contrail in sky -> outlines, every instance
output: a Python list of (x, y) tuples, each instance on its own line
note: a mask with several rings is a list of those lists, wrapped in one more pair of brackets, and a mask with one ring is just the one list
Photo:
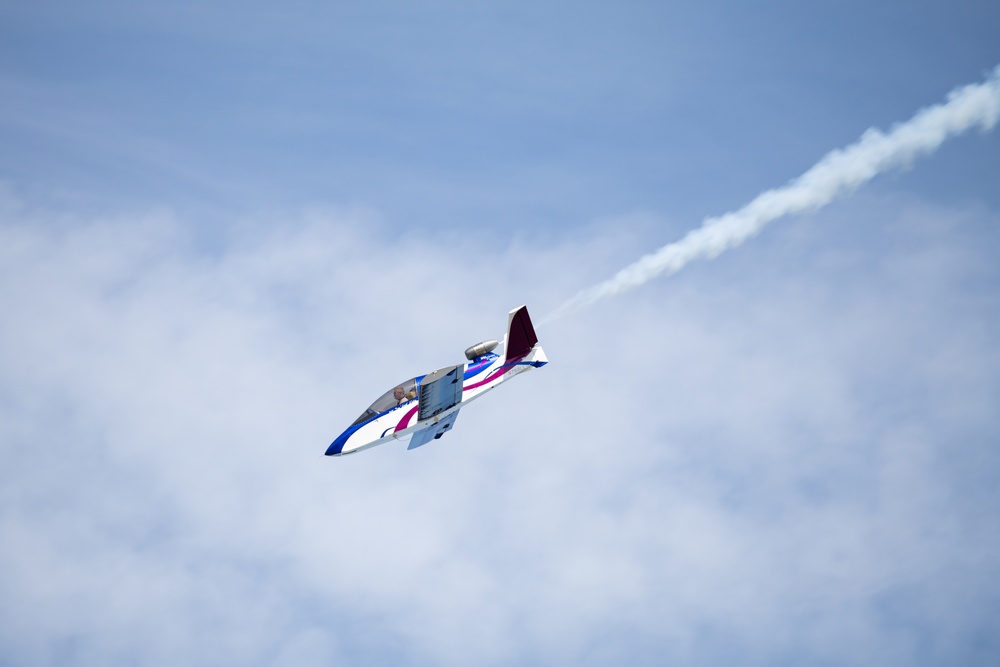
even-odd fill
[(907, 165), (920, 155), (933, 152), (947, 139), (976, 126), (985, 131), (992, 129), (1000, 116), (1000, 65), (983, 82), (958, 88), (949, 93), (946, 102), (920, 110), (908, 121), (895, 126), (886, 134), (874, 128), (867, 130), (858, 141), (842, 149), (832, 151), (806, 172), (781, 187), (763, 192), (741, 209), (705, 220), (701, 227), (693, 230), (680, 240), (669, 244), (629, 265), (604, 282), (580, 292), (543, 321), (553, 321), (573, 311), (642, 284), (662, 274), (673, 274), (695, 259), (712, 258), (754, 236), (768, 223), (783, 216), (817, 209), (846, 194), (883, 172)]

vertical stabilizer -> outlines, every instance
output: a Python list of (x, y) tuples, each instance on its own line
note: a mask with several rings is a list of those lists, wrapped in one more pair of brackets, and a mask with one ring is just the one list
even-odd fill
[(526, 306), (522, 306), (509, 312), (508, 329), (506, 339), (505, 358), (512, 359), (525, 356), (537, 344), (538, 340), (528, 313)]

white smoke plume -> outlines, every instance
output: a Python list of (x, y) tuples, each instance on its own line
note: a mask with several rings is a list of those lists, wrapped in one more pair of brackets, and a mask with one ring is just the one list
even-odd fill
[(996, 124), (1000, 115), (1000, 64), (983, 82), (958, 88), (949, 93), (946, 102), (920, 110), (909, 121), (896, 125), (887, 134), (873, 128), (866, 131), (856, 143), (829, 153), (805, 173), (779, 188), (766, 191), (739, 210), (705, 220), (700, 228), (693, 230), (680, 240), (669, 244), (629, 265), (608, 280), (579, 293), (542, 321), (553, 321), (573, 311), (642, 284), (662, 274), (673, 274), (695, 259), (714, 258), (726, 250), (736, 247), (759, 232), (766, 224), (780, 217), (817, 209), (846, 194), (883, 172), (907, 165), (920, 155), (933, 152), (947, 139), (976, 126), (987, 132)]

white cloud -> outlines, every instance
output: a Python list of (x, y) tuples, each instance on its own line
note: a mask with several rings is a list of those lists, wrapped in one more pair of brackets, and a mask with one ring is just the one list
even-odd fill
[(500, 334), (506, 310), (525, 301), (537, 314), (618, 262), (640, 221), (607, 222), (592, 240), (538, 248), (527, 239), (394, 236), (370, 213), (335, 211), (236, 226), (213, 248), (199, 246), (197, 227), (165, 214), (114, 220), (78, 220), (7, 202), (0, 234), (0, 455), (0, 657), (18, 663), (269, 664), (388, 662), (451, 664), (678, 662), (689, 664), (804, 662), (953, 664), (983, 660), (973, 643), (997, 629), (989, 614), (1000, 594), (990, 575), (1000, 551), (995, 508), (998, 373), (995, 215), (866, 196), (801, 225), (789, 225), (722, 261), (539, 330), (552, 362), (463, 411), (455, 434), (413, 453), (389, 446), (339, 461), (322, 457), (326, 445), (370, 400), (395, 381), (454, 361), (469, 343)]

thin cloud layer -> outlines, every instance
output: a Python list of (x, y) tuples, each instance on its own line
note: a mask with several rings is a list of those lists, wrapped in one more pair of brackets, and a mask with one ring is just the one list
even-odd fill
[(0, 474), (0, 658), (11, 663), (276, 664), (607, 664), (834, 663), (985, 664), (997, 654), (993, 565), (999, 555), (996, 438), (1000, 353), (996, 341), (996, 214), (866, 198), (808, 229), (791, 226), (695, 281), (674, 281), (664, 298), (613, 301), (605, 314), (539, 330), (553, 363), (463, 411), (459, 429), (438, 443), (414, 452), (388, 446), (342, 461), (321, 456), (328, 442), (366, 403), (397, 380), (453, 361), (469, 343), (498, 334), (510, 306), (550, 302), (581, 277), (579, 263), (612, 264), (602, 241), (541, 251), (522, 244), (487, 252), (456, 237), (392, 239), (372, 216), (351, 212), (318, 213), (270, 227), (247, 225), (206, 248), (192, 227), (167, 215), (111, 220), (69, 220), (28, 207), (7, 205), (0, 243), (0, 447), (5, 463)]

